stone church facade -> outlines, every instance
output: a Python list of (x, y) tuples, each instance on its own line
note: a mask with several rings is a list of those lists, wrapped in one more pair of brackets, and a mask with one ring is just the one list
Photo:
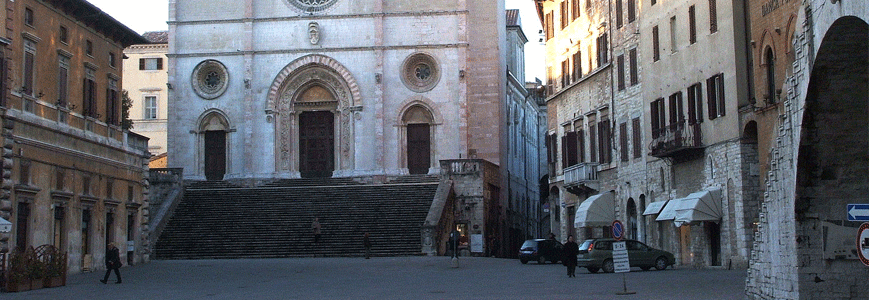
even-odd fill
[(169, 166), (184, 168), (185, 179), (200, 180), (338, 177), (417, 174), (439, 174), (439, 160), (475, 158), (499, 164), (506, 138), (501, 127), (505, 122), (502, 104), (506, 83), (505, 56), (501, 46), (505, 33), (503, 1), (444, 1), (275, 0), (217, 1), (184, 0), (170, 1), (168, 66), (169, 84), (168, 134)]

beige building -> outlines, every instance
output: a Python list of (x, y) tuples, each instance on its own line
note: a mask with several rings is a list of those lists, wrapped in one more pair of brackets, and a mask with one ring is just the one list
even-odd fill
[(125, 131), (121, 97), (123, 86), (123, 49), (128, 45), (146, 43), (142, 37), (86, 1), (24, 1), (6, 1), (6, 21), (4, 41), (12, 41), (7, 48), (4, 69), (8, 70), (8, 78), (4, 78), (0, 108), (3, 124), (3, 182), (0, 197), (0, 217), (12, 223), (12, 233), (0, 233), (0, 249), (13, 251), (48, 244), (67, 252), (70, 272), (103, 268), (103, 258), (107, 243), (115, 243), (121, 250), (121, 256), (128, 264), (148, 261), (147, 228), (142, 226), (148, 221), (147, 206), (147, 183), (143, 176), (147, 171), (147, 138)]
[(166, 56), (168, 49), (168, 31), (159, 31), (157, 32), (148, 32), (143, 35), (150, 43), (133, 45), (126, 48), (123, 53), (128, 57), (124, 60), (124, 85), (132, 104), (128, 114), (133, 124), (132, 131), (149, 138), (149, 145), (148, 150), (154, 155), (151, 167), (165, 167), (165, 163), (167, 151), (167, 137), (168, 77), (167, 68), (168, 60)]

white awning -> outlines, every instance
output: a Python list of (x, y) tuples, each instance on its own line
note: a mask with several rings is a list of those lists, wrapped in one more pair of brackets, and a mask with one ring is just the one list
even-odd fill
[(684, 223), (689, 223), (695, 221), (720, 221), (723, 215), (722, 211), (721, 194), (721, 189), (712, 189), (693, 193), (682, 199), (682, 206), (676, 210), (676, 217), (673, 225), (680, 226)]
[(673, 220), (676, 227), (680, 226), (686, 223), (697, 221), (717, 221), (722, 219), (721, 189), (710, 189), (689, 194), (687, 197), (670, 200), (655, 220), (658, 221)]
[(0, 217), (0, 233), (6, 233), (11, 232), (12, 227), (12, 223), (7, 220), (3, 219), (5, 218)]
[(661, 212), (668, 200), (664, 200), (664, 201), (653, 202), (648, 204), (648, 205), (643, 213), (644, 216), (647, 215), (659, 214)]
[(612, 192), (607, 192), (595, 195), (588, 198), (580, 204), (576, 211), (575, 222), (575, 228), (605, 226), (611, 226), (615, 218), (615, 212), (614, 197)]
[(681, 203), (680, 199), (672, 199), (674, 200), (665, 201), (665, 205), (658, 215), (655, 220), (658, 221), (674, 220), (676, 216), (676, 209)]

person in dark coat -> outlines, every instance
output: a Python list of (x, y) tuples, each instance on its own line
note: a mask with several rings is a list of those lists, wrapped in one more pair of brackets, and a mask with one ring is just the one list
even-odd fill
[(370, 259), (371, 253), (371, 244), (370, 240), (369, 233), (365, 232), (363, 238), (363, 243), (365, 251), (365, 259)]
[(321, 235), (321, 228), (322, 228), (318, 218), (314, 218), (314, 219), (311, 226), (313, 231), (314, 237), (313, 243), (318, 243), (320, 239)]
[(106, 284), (112, 270), (114, 270), (117, 279), (116, 283), (119, 284), (122, 282), (120, 272), (119, 274), (119, 269), (121, 266), (121, 261), (119, 255), (119, 251), (117, 247), (113, 243), (109, 243), (107, 246), (105, 258), (105, 263), (107, 270), (105, 274), (104, 279), (100, 280), (103, 284)]
[(575, 277), (575, 271), (577, 264), (577, 256), (579, 252), (578, 245), (576, 244), (572, 235), (568, 236), (568, 241), (564, 245), (564, 264), (567, 268), (567, 273), (568, 277)]

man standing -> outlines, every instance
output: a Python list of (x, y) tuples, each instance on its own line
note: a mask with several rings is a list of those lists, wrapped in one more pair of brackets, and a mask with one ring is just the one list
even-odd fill
[(371, 244), (369, 236), (369, 233), (365, 232), (363, 238), (363, 243), (365, 251), (365, 259), (370, 259), (371, 251)]
[(313, 223), (312, 221), (312, 226), (314, 237), (314, 243), (318, 243), (321, 235), (321, 226), (318, 220), (318, 218), (314, 218)]
[(121, 263), (119, 255), (119, 251), (113, 243), (108, 243), (106, 251), (105, 259), (105, 263), (107, 270), (105, 274), (104, 279), (100, 280), (103, 284), (106, 284), (112, 270), (114, 270), (117, 279), (116, 284), (121, 284), (121, 277), (119, 271), (120, 266), (121, 268)]

